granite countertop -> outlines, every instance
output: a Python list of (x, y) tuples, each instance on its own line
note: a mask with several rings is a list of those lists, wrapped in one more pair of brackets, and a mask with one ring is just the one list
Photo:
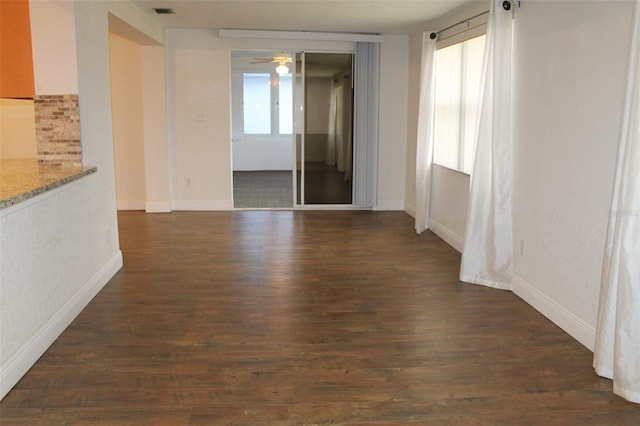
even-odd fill
[(97, 167), (57, 167), (38, 164), (37, 159), (0, 159), (0, 210), (59, 187), (65, 184), (97, 171)]

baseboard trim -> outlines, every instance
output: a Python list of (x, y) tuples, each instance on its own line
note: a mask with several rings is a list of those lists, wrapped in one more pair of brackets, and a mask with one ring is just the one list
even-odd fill
[(416, 209), (415, 205), (405, 202), (404, 205), (404, 211), (408, 214), (414, 218), (416, 217)]
[(139, 199), (117, 199), (117, 210), (145, 210), (145, 200)]
[(404, 205), (403, 201), (399, 200), (379, 200), (377, 204), (373, 208), (374, 211), (404, 211)]
[(52, 316), (50, 320), (46, 323), (9, 358), (0, 366), (0, 401), (9, 392), (22, 377), (37, 361), (49, 347), (62, 333), (77, 316), (89, 303), (93, 298), (107, 283), (123, 265), (122, 252), (118, 251), (87, 283)]
[(175, 200), (173, 203), (173, 210), (188, 211), (228, 211), (233, 210), (233, 202), (230, 200)]
[(145, 209), (146, 213), (166, 213), (171, 212), (172, 208), (170, 201), (146, 201), (145, 205)]
[(514, 274), (512, 284), (512, 291), (518, 296), (587, 348), (592, 351), (595, 349), (595, 328), (559, 304), (518, 275)]
[(442, 239), (448, 244), (460, 253), (462, 253), (463, 247), (463, 237), (457, 234), (453, 231), (432, 218), (429, 218), (428, 222), (429, 224), (429, 229)]

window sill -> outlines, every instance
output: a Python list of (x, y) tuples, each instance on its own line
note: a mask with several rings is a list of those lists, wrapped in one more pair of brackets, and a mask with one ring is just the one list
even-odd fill
[(471, 174), (457, 169), (446, 166), (436, 163), (432, 163), (433, 165), (443, 169), (449, 170), (456, 173), (464, 175), (470, 177), (471, 175)]

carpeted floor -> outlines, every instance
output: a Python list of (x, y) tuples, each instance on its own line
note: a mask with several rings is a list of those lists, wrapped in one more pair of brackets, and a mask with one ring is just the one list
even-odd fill
[(292, 175), (291, 171), (234, 171), (233, 176), (234, 208), (293, 208), (293, 188)]
[[(234, 208), (293, 208), (293, 184), (291, 171), (233, 171)], [(328, 166), (320, 162), (307, 162), (305, 166), (305, 204), (309, 205), (328, 204), (351, 204), (352, 200), (351, 187), (351, 180), (345, 180), (345, 174), (337, 170), (335, 166)], [(300, 197), (300, 173), (298, 173), (298, 200)]]

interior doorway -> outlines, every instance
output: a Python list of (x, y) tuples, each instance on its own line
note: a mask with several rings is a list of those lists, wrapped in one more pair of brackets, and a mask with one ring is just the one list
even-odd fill
[[(293, 91), (292, 52), (242, 50), (233, 50), (230, 55), (231, 65), (231, 110), (233, 181), (234, 208), (293, 208), (294, 183), (292, 178), (294, 151), (292, 140), (293, 128)], [(281, 64), (273, 58), (282, 58), (282, 65), (287, 69), (278, 73), (275, 69)]]
[(109, 15), (109, 62), (115, 182), (117, 206), (118, 210), (143, 210), (147, 212), (168, 212), (172, 210), (170, 187), (169, 152), (166, 121), (167, 104), (166, 99), (165, 53), (163, 46), (113, 15)]
[(353, 147), (353, 53), (323, 53), (239, 50), (231, 52), (231, 86), (233, 181), (234, 208), (295, 208), (317, 205), (352, 205)]

